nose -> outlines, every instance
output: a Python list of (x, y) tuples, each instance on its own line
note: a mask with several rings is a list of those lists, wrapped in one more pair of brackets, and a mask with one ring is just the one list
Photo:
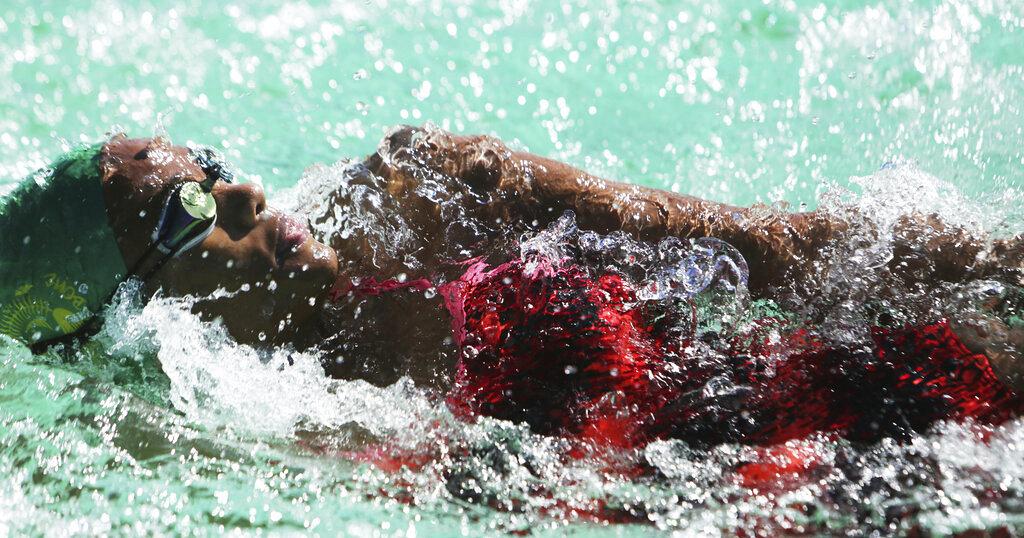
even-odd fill
[(230, 184), (221, 182), (212, 191), (217, 204), (218, 217), (218, 224), (226, 230), (234, 239), (243, 236), (256, 227), (259, 221), (259, 216), (266, 208), (266, 199), (263, 189), (258, 185), (249, 183), (241, 184)]

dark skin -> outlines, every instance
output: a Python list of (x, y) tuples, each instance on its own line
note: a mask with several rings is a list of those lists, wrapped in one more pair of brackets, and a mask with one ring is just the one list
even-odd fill
[[(849, 220), (821, 212), (785, 213), (761, 207), (740, 208), (658, 190), (604, 180), (560, 162), (508, 148), (496, 139), (484, 136), (459, 136), (437, 130), (402, 128), (391, 132), (380, 149), (363, 162), (382, 183), (404, 216), (427, 238), (443, 238), (441, 207), (414, 194), (418, 183), (415, 173), (425, 170), (450, 176), (486, 203), (475, 210), (478, 217), (501, 223), (532, 222), (541, 228), (569, 209), (575, 211), (580, 227), (603, 233), (622, 230), (641, 239), (717, 237), (738, 248), (750, 265), (752, 294), (771, 297), (777, 283), (805, 281), (808, 287), (827, 269), (827, 245), (841, 239), (853, 225)], [(303, 347), (340, 333), (336, 324), (325, 323), (320, 309), (333, 283), (343, 288), (350, 280), (371, 276), (382, 280), (402, 272), (401, 263), (370, 262), (372, 245), (338, 237), (326, 238), (330, 246), (308, 239), (281, 265), (275, 261), (276, 219), (257, 186), (219, 184), (214, 190), (219, 216), (218, 229), (198, 247), (162, 267), (145, 285), (173, 295), (208, 295), (218, 288), (245, 291), (228, 298), (198, 303), (196, 310), (207, 318), (221, 317), (229, 331), (242, 343), (290, 342)], [(413, 294), (391, 294), (333, 309), (333, 321), (348, 327), (344, 334), (361, 334), (376, 352), (362, 362), (347, 352), (324, 364), (329, 376), (345, 378), (359, 377), (383, 384), (407, 374), (417, 381), (444, 384), (455, 355), (437, 350), (451, 329), (437, 301)], [(104, 178), (108, 207), (127, 266), (134, 267), (147, 245), (167, 186), (177, 181), (202, 180), (202, 171), (188, 159), (186, 150), (160, 141), (116, 138), (104, 150)], [(908, 215), (896, 229), (895, 254), (887, 269), (891, 277), (911, 286), (992, 277), (1019, 284), (1024, 257), (1020, 240), (986, 241), (947, 227), (935, 216)], [(1004, 351), (1011, 336), (987, 319), (984, 323), (963, 324), (956, 329), (975, 351), (987, 353), (1006, 381), (1020, 388), (1020, 359)], [(444, 265), (439, 241), (428, 241), (429, 246), (416, 253), (423, 275), (438, 275)], [(344, 203), (337, 195), (330, 204)]]
[[(339, 265), (333, 250), (308, 238), (295, 248), (278, 255), (282, 215), (267, 206), (262, 189), (256, 185), (218, 182), (212, 192), (217, 204), (217, 229), (199, 245), (164, 263), (144, 282), (149, 293), (160, 290), (169, 295), (206, 297), (221, 288), (237, 294), (227, 299), (200, 301), (197, 310), (209, 319), (220, 317), (232, 335), (241, 341), (250, 343), (294, 341), (303, 337), (303, 330), (319, 310), (319, 302), (336, 277)], [(203, 180), (206, 176), (188, 155), (188, 150), (159, 139), (128, 139), (122, 136), (114, 138), (104, 146), (101, 161), (104, 192), (110, 218), (127, 267), (134, 268), (137, 275), (147, 274), (162, 261), (158, 253), (143, 257), (152, 242), (150, 237), (171, 187), (182, 182)]]

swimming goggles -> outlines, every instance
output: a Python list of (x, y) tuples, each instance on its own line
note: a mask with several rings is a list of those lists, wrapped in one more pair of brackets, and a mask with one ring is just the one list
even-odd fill
[[(190, 155), (195, 163), (203, 170), (206, 177), (202, 182), (189, 181), (176, 186), (171, 192), (162, 209), (158, 223), (151, 236), (153, 242), (130, 273), (144, 280), (148, 279), (170, 259), (178, 256), (203, 242), (214, 230), (217, 220), (216, 202), (211, 192), (218, 179), (232, 184), (234, 176), (210, 148), (190, 149)], [(165, 256), (144, 275), (138, 275), (137, 268), (152, 255), (154, 251), (158, 251)]]

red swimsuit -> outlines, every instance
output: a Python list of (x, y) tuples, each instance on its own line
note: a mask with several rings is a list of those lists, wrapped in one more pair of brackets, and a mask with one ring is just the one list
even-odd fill
[(766, 320), (744, 341), (701, 343), (669, 334), (668, 327), (679, 326), (661, 312), (660, 321), (636, 305), (634, 288), (618, 276), (607, 274), (594, 280), (578, 267), (525, 271), (523, 262), (515, 261), (492, 268), (477, 262), (458, 280), (441, 286), (462, 354), (448, 403), (456, 413), (466, 416), (478, 414), (527, 423), (539, 433), (572, 434), (621, 446), (636, 446), (657, 438), (680, 438), (699, 445), (729, 442), (772, 444), (818, 432), (837, 432), (850, 438), (867, 440), (919, 430), (942, 418), (998, 422), (1024, 411), (1024, 400), (1010, 392), (994, 375), (985, 356), (970, 353), (944, 322), (902, 330), (872, 329), (870, 342), (860, 347), (830, 347), (805, 331), (788, 329), (781, 322)]

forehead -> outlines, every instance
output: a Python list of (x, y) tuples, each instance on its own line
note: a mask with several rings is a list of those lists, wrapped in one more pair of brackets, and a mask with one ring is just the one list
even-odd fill
[(105, 202), (110, 223), (116, 234), (127, 263), (137, 259), (149, 242), (149, 237), (158, 220), (168, 189), (171, 185), (185, 181), (201, 181), (205, 177), (201, 168), (192, 161), (187, 148), (173, 145), (163, 139), (130, 139), (119, 135), (107, 142), (101, 151), (100, 168)]
[(200, 167), (194, 163), (190, 156), (188, 148), (171, 145), (168, 141), (157, 138), (131, 139), (121, 136), (112, 139), (104, 145), (100, 163), (102, 176), (107, 188), (111, 188), (138, 202), (143, 202), (154, 194), (163, 191), (168, 185), (187, 180), (202, 180), (204, 175)]

